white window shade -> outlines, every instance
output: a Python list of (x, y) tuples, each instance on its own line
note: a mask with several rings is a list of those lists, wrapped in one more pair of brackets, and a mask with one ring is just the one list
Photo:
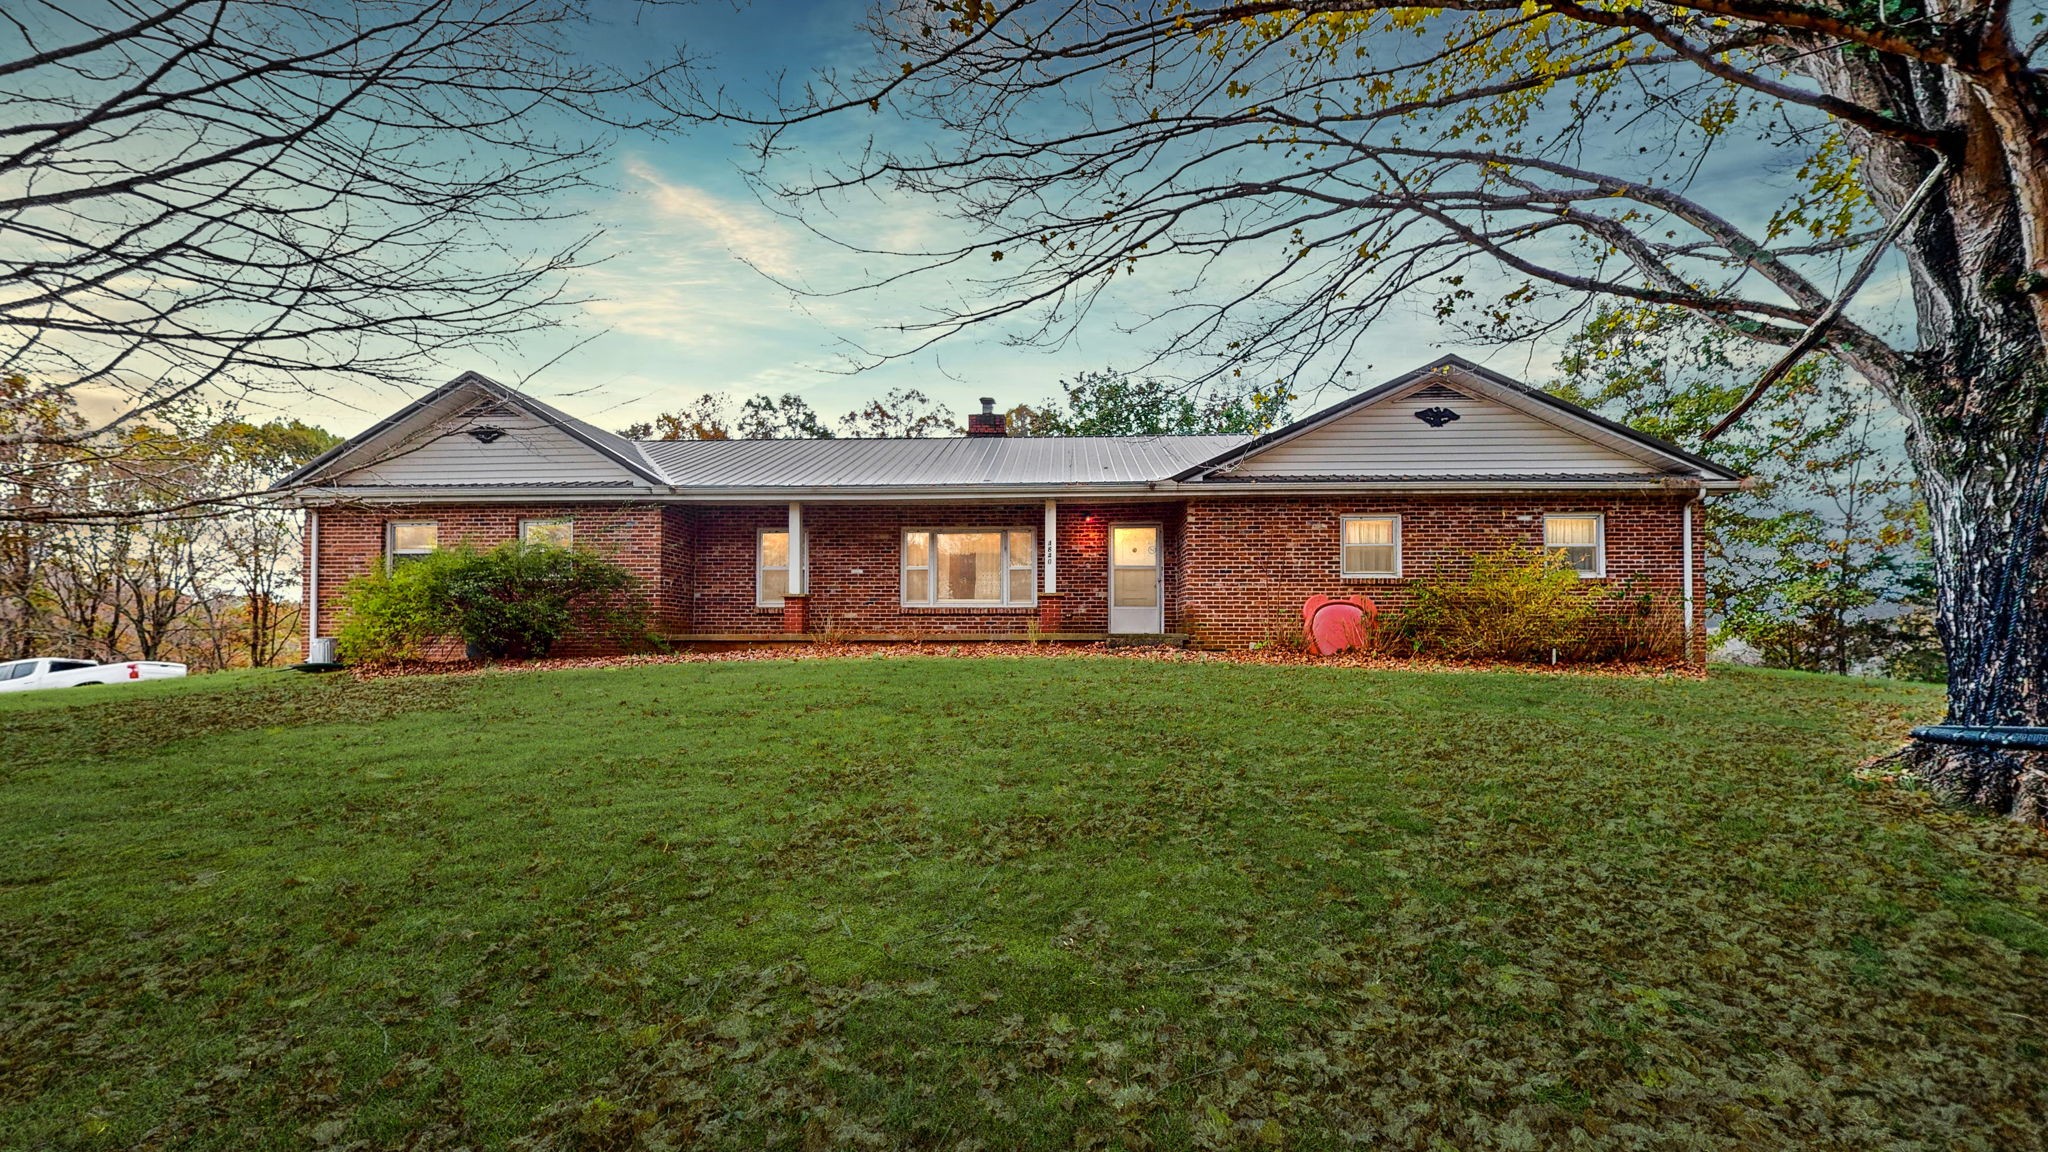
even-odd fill
[(526, 545), (568, 548), (573, 545), (573, 520), (569, 518), (549, 518), (545, 519), (526, 519), (521, 521), (519, 533), (521, 543)]
[(760, 530), (757, 545), (757, 608), (779, 608), (783, 606), (789, 587), (789, 533), (785, 530)]
[(1561, 555), (1567, 565), (1585, 576), (1598, 576), (1604, 574), (1604, 518), (1598, 514), (1553, 514), (1545, 517), (1545, 546)]
[(976, 603), (1002, 602), (1003, 594), (1003, 536), (997, 532), (944, 532), (935, 534), (937, 561), (937, 598), (941, 601)]
[(431, 521), (395, 521), (387, 525), (387, 570), (393, 570), (402, 565), (430, 554), (438, 549), (438, 523)]
[(1030, 603), (1036, 598), (1036, 562), (1035, 535), (1029, 531), (1010, 531), (1007, 537), (1007, 564), (1008, 586), (1005, 594), (1009, 603)]
[(1341, 570), (1343, 575), (1354, 577), (1398, 577), (1401, 572), (1400, 543), (1400, 520), (1398, 516), (1347, 516), (1342, 519), (1342, 543)]
[(906, 607), (993, 607), (1026, 606), (1036, 602), (1036, 533), (1030, 530), (962, 529), (958, 530), (914, 530), (903, 533), (901, 598)]

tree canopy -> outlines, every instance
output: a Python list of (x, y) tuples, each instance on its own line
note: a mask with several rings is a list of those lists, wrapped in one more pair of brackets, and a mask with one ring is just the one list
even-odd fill
[(579, 221), (574, 195), (593, 185), (611, 136), (671, 122), (664, 90), (678, 61), (626, 72), (579, 57), (569, 37), (593, 12), (586, 0), (165, 0), (25, 0), (0, 20), (0, 375), (20, 375), (42, 392), (82, 397), (83, 424), (58, 431), (29, 418), (0, 426), (0, 444), (87, 443), (115, 452), (121, 431), (189, 400), (215, 405), (254, 398), (277, 406), (348, 383), (413, 388), (450, 350), (505, 343), (549, 328), (572, 303), (565, 276), (583, 264), (593, 226)]
[[(1059, 344), (1110, 299), (1189, 383), (1283, 383), (1304, 391), (1351, 380), (1366, 332), (1420, 311), (1464, 341), (1518, 343), (1570, 329), (1601, 301), (1688, 310), (1747, 342), (1817, 348), (1858, 373), (1900, 413), (1929, 516), (1940, 630), (1950, 665), (1950, 720), (1963, 727), (2048, 722), (2048, 83), (2035, 63), (2048, 38), (2000, 0), (1930, 4), (1830, 0), (1776, 6), (1748, 0), (1463, 0), (1445, 5), (1366, 0), (1008, 0), (893, 0), (868, 25), (876, 56), (866, 68), (820, 72), (775, 108), (704, 94), (699, 115), (761, 127), (758, 179), (808, 222), (859, 247), (830, 214), (853, 193), (905, 193), (946, 209), (964, 228), (908, 254), (872, 244), (883, 283), (936, 279), (929, 316), (905, 321), (906, 351), (976, 326), (997, 325), (1018, 342)], [(1920, 750), (1920, 767), (1949, 794), (2048, 820), (2048, 760), (1977, 747)], [(1895, 241), (1912, 315), (1842, 305), (1838, 298), (1877, 241)], [(815, 121), (882, 114), (900, 122), (822, 165), (802, 133)]]
[(1082, 373), (1060, 383), (1065, 399), (1048, 399), (1037, 405), (1020, 405), (1009, 412), (1009, 434), (1045, 436), (1091, 436), (1259, 434), (1287, 421), (1292, 394), (1285, 390), (1218, 390), (1200, 398), (1169, 381), (1152, 377), (1138, 378), (1112, 368)]

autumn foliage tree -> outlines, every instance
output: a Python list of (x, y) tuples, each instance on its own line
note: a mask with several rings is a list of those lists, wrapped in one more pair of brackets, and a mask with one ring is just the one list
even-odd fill
[[(601, 6), (578, 0), (174, 0), (25, 0), (7, 5), (0, 35), (0, 372), (79, 399), (84, 424), (61, 430), (0, 412), (0, 449), (86, 448), (106, 457), (136, 443), (124, 435), (179, 405), (259, 401), (276, 409), (344, 385), (411, 389), (452, 350), (506, 344), (552, 327), (573, 304), (564, 280), (582, 264), (595, 229), (579, 222), (575, 197), (594, 186), (612, 135), (670, 123), (662, 89), (677, 60), (635, 69), (611, 68), (573, 52), (575, 35)], [(0, 508), (0, 520), (150, 515), (169, 506), (41, 502)], [(166, 498), (166, 492), (130, 484), (122, 496)]]
[[(931, 246), (883, 274), (896, 284), (921, 270), (943, 280), (906, 347), (993, 322), (1023, 341), (1059, 342), (1123, 283), (1143, 282), (1159, 347), (1199, 366), (1189, 380), (1341, 381), (1367, 328), (1418, 305), (1474, 340), (1523, 341), (1566, 323), (1597, 299), (1686, 309), (1762, 346), (1787, 347), (1822, 326), (1819, 348), (1870, 382), (1902, 416), (1929, 515), (1940, 625), (1950, 664), (1949, 721), (1960, 725), (2048, 724), (2048, 523), (2048, 371), (2048, 89), (2035, 62), (2045, 40), (1999, 0), (1765, 3), (1747, 0), (1468, 0), (1455, 4), (1326, 0), (1137, 0), (901, 0), (876, 10), (871, 67), (821, 73), (782, 106), (759, 110), (706, 93), (703, 115), (761, 126), (761, 181), (821, 228), (859, 244), (830, 214), (848, 194), (883, 189), (932, 200), (967, 226), (961, 242)], [(1947, 793), (2034, 819), (2048, 818), (2048, 758), (1962, 746), (1918, 750), (1919, 766)], [(1837, 290), (1894, 223), (1912, 310), (1904, 332), (1855, 307), (1834, 315)], [(806, 124), (879, 114), (911, 120), (820, 169)]]
[[(1924, 512), (1909, 470), (1896, 450), (1896, 421), (1872, 390), (1830, 358), (1817, 357), (1800, 364), (1729, 433), (1704, 445), (1705, 454), (1749, 480), (1742, 490), (1721, 495), (1705, 507), (1707, 608), (1721, 635), (1750, 643), (1769, 666), (1845, 673), (1862, 665), (1920, 676), (1940, 658), (1924, 645)], [(1673, 442), (1697, 443), (1741, 398), (1774, 353), (1680, 308), (1602, 306), (1566, 340), (1553, 393)]]
[(1012, 435), (1065, 436), (1210, 435), (1257, 435), (1287, 422), (1292, 394), (1285, 389), (1219, 389), (1199, 398), (1159, 377), (1138, 377), (1112, 369), (1082, 372), (1059, 383), (1063, 396), (1011, 409), (1009, 428)]

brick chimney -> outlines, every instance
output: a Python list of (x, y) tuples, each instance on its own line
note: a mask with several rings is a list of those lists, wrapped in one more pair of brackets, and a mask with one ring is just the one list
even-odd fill
[(995, 399), (983, 396), (980, 400), (982, 407), (982, 412), (969, 415), (966, 433), (968, 437), (1007, 437), (1007, 423), (1005, 414), (995, 412)]

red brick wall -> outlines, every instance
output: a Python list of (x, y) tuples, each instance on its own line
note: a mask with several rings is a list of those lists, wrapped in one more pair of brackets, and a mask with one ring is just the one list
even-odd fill
[[(530, 505), (430, 505), (320, 508), (319, 513), (319, 604), (317, 626), (321, 636), (333, 636), (341, 623), (339, 603), (341, 591), (349, 581), (383, 564), (387, 522), (403, 520), (431, 520), (437, 522), (439, 543), (444, 547), (466, 542), (484, 550), (516, 539), (521, 519), (572, 517), (575, 542), (609, 556), (638, 576), (647, 599), (652, 623), (660, 631), (686, 629), (688, 617), (676, 614), (687, 607), (686, 570), (675, 563), (688, 549), (671, 527), (676, 510), (652, 505), (603, 504), (534, 504)], [(571, 638), (565, 642), (560, 654), (575, 654), (593, 649)], [(306, 532), (309, 558), (312, 532)], [(460, 655), (457, 649), (434, 655)]]
[(695, 526), (688, 508), (672, 505), (661, 509), (660, 544), (660, 568), (662, 576), (657, 599), (657, 614), (662, 630), (670, 632), (689, 632), (692, 628), (692, 576), (696, 553)]
[[(804, 505), (803, 518), (811, 548), (809, 621), (811, 633), (968, 634), (1023, 633), (1036, 615), (1034, 608), (906, 608), (901, 605), (901, 533), (910, 528), (983, 528), (1043, 532), (1043, 503), (1008, 504)], [(690, 506), (694, 564), (691, 573), (690, 631), (699, 634), (770, 634), (782, 631), (780, 610), (756, 607), (754, 567), (757, 531), (787, 527), (787, 505)], [(1064, 595), (1064, 632), (1107, 631), (1107, 531), (1112, 522), (1160, 523), (1164, 527), (1168, 630), (1174, 629), (1181, 513), (1179, 502), (1085, 504), (1060, 502), (1058, 588)]]
[[(1114, 522), (1159, 522), (1164, 530), (1165, 629), (1190, 633), (1201, 646), (1238, 648), (1298, 626), (1299, 605), (1311, 594), (1368, 595), (1389, 611), (1403, 607), (1411, 578), (1463, 573), (1472, 554), (1512, 543), (1540, 545), (1544, 512), (1598, 511), (1606, 514), (1608, 581), (1636, 580), (1675, 601), (1680, 590), (1680, 495), (1558, 492), (1505, 495), (1364, 495), (1353, 497), (1236, 497), (1133, 503), (1059, 503), (1059, 591), (1064, 594), (1064, 632), (1107, 631), (1107, 534)], [(573, 516), (577, 541), (612, 555), (643, 579), (655, 627), (668, 633), (772, 635), (784, 629), (781, 610), (754, 607), (755, 532), (787, 525), (787, 505), (769, 505), (544, 505), (330, 508), (320, 511), (320, 635), (335, 634), (337, 597), (348, 580), (381, 564), (387, 521), (435, 519), (444, 545), (464, 540), (486, 548), (514, 539), (520, 518)], [(900, 536), (907, 527), (1043, 529), (1043, 504), (804, 505), (804, 519), (811, 545), (809, 625), (811, 633), (979, 634), (1024, 632), (1034, 609), (919, 609), (900, 606)], [(1401, 514), (1404, 580), (1344, 579), (1339, 574), (1339, 517), (1348, 514)], [(1695, 575), (1704, 563), (1703, 524), (1695, 515)], [(1696, 606), (1695, 636), (1704, 620)]]
[[(1285, 631), (1299, 632), (1299, 608), (1310, 595), (1366, 595), (1386, 611), (1406, 606), (1410, 582), (1418, 577), (1457, 577), (1470, 571), (1470, 556), (1510, 545), (1541, 546), (1544, 513), (1595, 512), (1605, 513), (1607, 583), (1618, 584), (1631, 580), (1677, 603), (1682, 588), (1681, 494), (1612, 494), (1567, 491), (1552, 493), (1445, 495), (1366, 494), (1350, 497), (1243, 497), (1189, 501), (1183, 542), (1187, 558), (1182, 610), (1185, 629), (1199, 646), (1237, 649)], [(1343, 578), (1340, 574), (1340, 516), (1400, 514), (1402, 579)], [(1701, 563), (1700, 518), (1695, 514), (1695, 567)], [(1701, 624), (1696, 592), (1695, 629)]]

